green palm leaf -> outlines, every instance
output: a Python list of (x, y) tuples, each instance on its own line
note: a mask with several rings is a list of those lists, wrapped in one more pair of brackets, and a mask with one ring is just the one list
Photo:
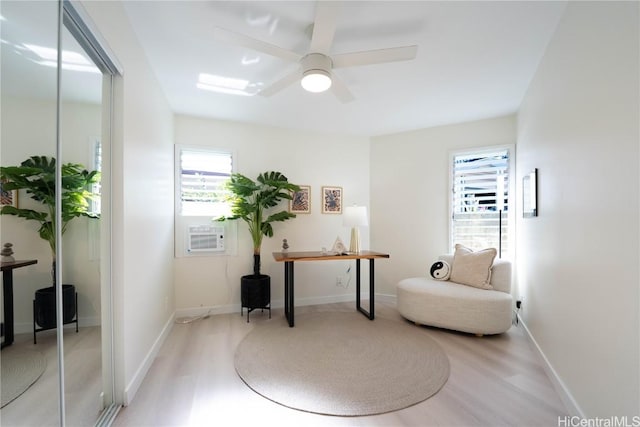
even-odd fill
[(259, 259), (261, 243), (264, 236), (272, 237), (274, 233), (272, 223), (295, 218), (295, 215), (285, 210), (273, 213), (265, 217), (266, 211), (275, 208), (284, 200), (291, 200), (293, 192), (299, 191), (300, 187), (289, 182), (286, 176), (279, 172), (269, 171), (259, 174), (255, 181), (239, 173), (232, 174), (225, 186), (230, 193), (226, 200), (231, 206), (231, 216), (215, 218), (219, 221), (241, 219), (247, 223), (252, 237), (254, 249), (254, 260), (258, 265), (254, 264), (254, 274), (259, 274)]
[[(0, 211), (1, 215), (12, 215), (40, 223), (39, 236), (48, 242), (54, 255), (56, 244), (55, 230), (56, 160), (45, 156), (32, 156), (22, 162), (20, 166), (0, 167), (0, 176), (5, 190), (24, 190), (29, 197), (42, 205), (43, 210), (17, 208), (12, 206), (4, 206)], [(75, 163), (66, 163), (61, 166), (62, 233), (66, 230), (68, 222), (75, 218), (83, 216), (94, 218), (99, 218), (98, 214), (90, 212), (90, 200), (95, 199), (99, 196), (89, 191), (89, 186), (100, 181), (100, 171), (86, 171), (82, 165)]]

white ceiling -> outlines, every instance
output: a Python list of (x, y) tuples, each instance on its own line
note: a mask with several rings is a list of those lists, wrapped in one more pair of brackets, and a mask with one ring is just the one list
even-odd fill
[(266, 86), (297, 68), (297, 64), (214, 40), (214, 27), (222, 27), (303, 54), (307, 53), (310, 41), (307, 30), (314, 20), (315, 2), (301, 1), (276, 2), (272, 1), (227, 2), (213, 1), (126, 1), (125, 9), (169, 102), (176, 113), (257, 123), (289, 128), (362, 135), (377, 135), (509, 114), (517, 110), (538, 64), (566, 6), (565, 2), (520, 1), (516, 2), (394, 1), (343, 1), (331, 54), (417, 44), (418, 52), (415, 60), (334, 70), (353, 93), (355, 100), (346, 104), (340, 103), (331, 92), (316, 94), (306, 92), (296, 83), (270, 97), (229, 95), (196, 89), (196, 82), (200, 73), (245, 79)]
[[(446, 1), (347, 1), (342, 3), (331, 54), (418, 44), (417, 58), (411, 61), (371, 65), (334, 70), (356, 98), (344, 105), (330, 92), (315, 94), (306, 92), (296, 83), (270, 97), (221, 94), (196, 88), (199, 73), (205, 73), (249, 80), (253, 84), (267, 86), (295, 69), (297, 64), (214, 40), (214, 27), (222, 27), (303, 54), (308, 52), (310, 41), (308, 30), (314, 19), (316, 2), (300, 1), (124, 1), (124, 7), (171, 106), (176, 113), (322, 132), (371, 136), (498, 116), (516, 112), (566, 5), (559, 1), (468, 2)], [(25, 42), (55, 48), (55, 23), (50, 19), (55, 10), (55, 2), (2, 2), (2, 91), (15, 95), (36, 96), (45, 92), (55, 95), (55, 69), (35, 64), (33, 55), (24, 49)], [(63, 75), (64, 96), (86, 102), (99, 101), (99, 75), (71, 71)], [(80, 50), (65, 32), (64, 49)]]

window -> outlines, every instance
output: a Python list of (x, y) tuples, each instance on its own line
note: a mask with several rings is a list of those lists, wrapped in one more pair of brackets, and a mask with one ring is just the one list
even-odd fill
[(509, 253), (511, 243), (509, 226), (512, 215), (511, 201), (512, 189), (510, 147), (503, 147), (494, 149), (459, 152), (453, 154), (451, 161), (452, 196), (451, 203), (451, 249), (459, 243), (475, 250), (493, 247), (503, 256)]
[(224, 200), (225, 192), (223, 185), (229, 178), (232, 172), (232, 155), (228, 152), (222, 152), (203, 149), (195, 149), (183, 147), (177, 147), (176, 154), (178, 177), (178, 188), (177, 201), (179, 214), (183, 216), (202, 216), (217, 217), (228, 213), (227, 205)]
[[(90, 145), (91, 153), (91, 164), (92, 168), (90, 170), (102, 171), (102, 149), (101, 142), (99, 138), (94, 138)], [(100, 214), (101, 212), (101, 181), (93, 184), (89, 190), (93, 193), (97, 195), (94, 199), (90, 200), (89, 204), (89, 210), (91, 213)]]
[(226, 192), (224, 185), (233, 171), (234, 156), (231, 152), (202, 147), (175, 145), (175, 233), (174, 248), (176, 257), (212, 256), (233, 255), (237, 253), (237, 232), (236, 221), (215, 222), (215, 218), (231, 215), (230, 208), (225, 200)]
[[(89, 226), (88, 237), (89, 261), (100, 261), (100, 237), (101, 221), (92, 220), (88, 222)], [(89, 137), (89, 158), (87, 170), (94, 170), (102, 172), (102, 161), (103, 163), (102, 147), (100, 137)], [(101, 206), (102, 178), (98, 182), (90, 185), (89, 191), (97, 195), (94, 199), (89, 200), (89, 205), (88, 209), (90, 213), (100, 215), (101, 213)]]

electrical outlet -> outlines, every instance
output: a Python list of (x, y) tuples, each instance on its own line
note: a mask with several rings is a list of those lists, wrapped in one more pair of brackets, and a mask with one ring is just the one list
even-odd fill
[(336, 286), (343, 286), (343, 278), (341, 276), (337, 276), (336, 279)]

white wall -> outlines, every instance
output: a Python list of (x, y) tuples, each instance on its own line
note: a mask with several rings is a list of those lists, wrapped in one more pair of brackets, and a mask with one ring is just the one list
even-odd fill
[(467, 148), (514, 144), (516, 136), (515, 115), (432, 128), (372, 138), (371, 153), (371, 246), (390, 253), (391, 261), (378, 263), (376, 269), (377, 292), (395, 295), (395, 284), (402, 278), (425, 275), (438, 255), (449, 252), (449, 159), (449, 151)]
[[(518, 119), (518, 167), (521, 172), (537, 166), (540, 170), (540, 218), (520, 222), (519, 260), (528, 259), (521, 271), (524, 319), (546, 355), (586, 415), (638, 414), (638, 112), (637, 3), (619, 4), (570, 4), (567, 13), (532, 84)], [(239, 172), (252, 176), (268, 168), (283, 171), (293, 182), (312, 185), (313, 213), (277, 226), (276, 237), (263, 244), (264, 273), (272, 275), (274, 283), (281, 283), (282, 269), (267, 255), (280, 248), (281, 238), (287, 237), (294, 251), (330, 246), (337, 234), (348, 237), (338, 217), (319, 214), (319, 188), (323, 185), (343, 185), (346, 203), (369, 204), (371, 216), (370, 241), (364, 247), (391, 252), (391, 261), (376, 263), (378, 293), (395, 294), (394, 284), (402, 277), (425, 274), (432, 260), (447, 249), (448, 151), (452, 149), (513, 143), (517, 135), (513, 116), (372, 138), (370, 150), (361, 138), (305, 133), (233, 123), (177, 117), (174, 142), (236, 149)], [(110, 2), (83, 2), (123, 64), (126, 77), (117, 83), (118, 109), (117, 143), (114, 149), (114, 168), (123, 175), (114, 175), (114, 282), (116, 291), (119, 367), (128, 390), (133, 392), (171, 314), (174, 276), (177, 308), (232, 307), (238, 300), (238, 277), (251, 269), (250, 243), (244, 227), (240, 225), (238, 257), (172, 259), (173, 214), (172, 151), (173, 136), (172, 117), (119, 4)], [(332, 271), (314, 264), (296, 269), (297, 295), (310, 299), (349, 293), (335, 288), (335, 276), (343, 270), (338, 262)], [(605, 194), (608, 204), (594, 204), (594, 193)], [(273, 285), (274, 298), (282, 298), (281, 289)]]
[(101, 2), (83, 1), (83, 5), (110, 48), (124, 68), (124, 75), (115, 81), (115, 96), (114, 141), (112, 149), (112, 204), (113, 284), (115, 299), (115, 321), (116, 383), (118, 401), (128, 403), (133, 397), (171, 325), (174, 305), (173, 272), (173, 114), (126, 16), (121, 2)]
[[(52, 100), (18, 98), (2, 96), (2, 166), (18, 165), (29, 157), (36, 155), (55, 156), (55, 120), (56, 102)], [(2, 243), (10, 242), (14, 244), (14, 259), (37, 259), (37, 264), (14, 271), (14, 311), (15, 333), (27, 333), (33, 330), (32, 303), (36, 289), (51, 286), (51, 266), (52, 256), (49, 244), (38, 236), (39, 223), (4, 214), (0, 219), (2, 227), (1, 239)], [(90, 259), (90, 236), (98, 238), (97, 228), (91, 227), (87, 218), (78, 218), (70, 222), (63, 239), (63, 283), (75, 284), (78, 295), (78, 313), (80, 326), (96, 325), (100, 323), (100, 291), (98, 259)], [(91, 169), (90, 144), (92, 138), (100, 135), (101, 128), (100, 107), (96, 105), (73, 103), (62, 103), (61, 132), (63, 147), (63, 163), (74, 162)], [(20, 191), (18, 201), (20, 207), (42, 210), (42, 204), (34, 201), (24, 191)]]
[[(281, 171), (292, 183), (311, 186), (311, 214), (300, 214), (295, 218), (286, 222), (274, 224), (274, 238), (264, 238), (261, 251), (262, 273), (271, 276), (272, 304), (276, 306), (283, 306), (283, 264), (273, 261), (272, 252), (281, 250), (282, 239), (287, 238), (291, 251), (319, 250), (323, 247), (331, 248), (337, 236), (341, 236), (345, 244), (349, 244), (350, 230), (342, 225), (342, 215), (321, 214), (321, 186), (342, 186), (345, 206), (355, 204), (369, 206), (369, 138), (305, 132), (232, 122), (177, 116), (175, 124), (175, 143), (187, 145), (206, 146), (234, 151), (236, 171), (254, 179), (259, 173), (271, 170)], [(175, 287), (178, 315), (212, 309), (216, 312), (240, 311), (240, 276), (252, 273), (252, 243), (245, 223), (241, 222), (237, 224), (238, 255), (182, 258), (175, 258)], [(344, 274), (349, 264), (345, 262), (303, 263), (296, 267), (296, 305), (354, 299), (355, 275), (352, 270), (353, 279), (348, 289), (336, 286), (336, 276)], [(364, 228), (362, 232), (363, 248), (369, 248), (368, 228)], [(282, 207), (288, 209), (285, 202)]]
[(519, 220), (518, 256), (520, 293), (523, 298), (523, 320), (573, 400), (573, 411), (592, 417), (640, 415), (639, 368), (639, 272), (639, 203), (639, 140), (639, 59), (638, 2), (570, 2), (526, 95), (518, 116), (518, 149), (517, 164), (520, 177), (535, 167), (539, 170), (539, 218)]

